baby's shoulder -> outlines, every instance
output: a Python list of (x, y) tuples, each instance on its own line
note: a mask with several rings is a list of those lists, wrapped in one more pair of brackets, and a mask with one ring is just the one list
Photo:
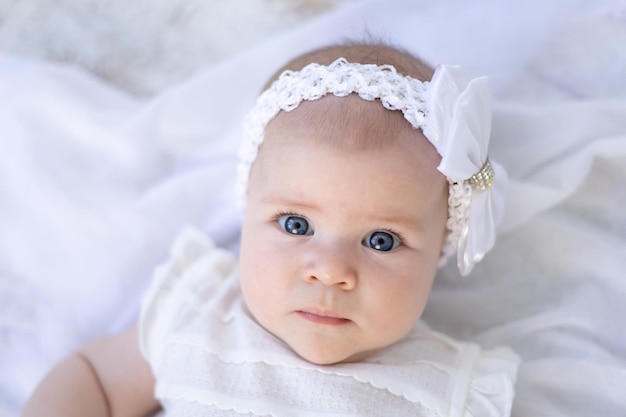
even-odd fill
[(238, 271), (236, 255), (216, 246), (212, 240), (199, 230), (188, 227), (180, 232), (172, 245), (167, 260), (155, 269), (152, 281), (143, 297), (140, 321), (142, 351), (147, 358), (154, 357), (155, 352), (150, 352), (161, 345), (161, 341), (183, 328), (192, 324), (209, 311), (228, 309), (237, 297), (237, 275)]
[(173, 241), (167, 260), (156, 268), (151, 286), (147, 293), (147, 297), (154, 293), (161, 292), (188, 292), (196, 295), (200, 289), (208, 290), (222, 283), (235, 273), (237, 268), (237, 260), (234, 254), (224, 249), (217, 247), (209, 237), (198, 229), (186, 226)]

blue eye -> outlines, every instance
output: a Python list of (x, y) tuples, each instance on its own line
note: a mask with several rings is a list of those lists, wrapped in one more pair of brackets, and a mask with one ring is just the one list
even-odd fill
[(312, 231), (309, 226), (308, 221), (302, 217), (298, 216), (290, 215), (285, 215), (278, 218), (278, 222), (282, 229), (286, 232), (290, 234), (297, 235), (312, 235)]
[(398, 247), (401, 243), (399, 239), (391, 233), (382, 231), (376, 231), (364, 239), (364, 244), (369, 247), (375, 250), (385, 252), (390, 251)]

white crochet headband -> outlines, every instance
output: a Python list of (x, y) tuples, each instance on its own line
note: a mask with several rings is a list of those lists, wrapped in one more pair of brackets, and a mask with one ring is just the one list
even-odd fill
[(425, 82), (398, 73), (393, 66), (351, 63), (342, 57), (329, 65), (309, 64), (299, 71), (284, 71), (272, 85), (259, 96), (255, 106), (246, 119), (242, 145), (240, 150), (239, 183), (240, 197), (244, 203), (249, 173), (263, 139), (266, 126), (280, 111), (292, 111), (304, 100), (316, 100), (330, 93), (340, 97), (355, 93), (365, 100), (372, 101), (378, 98), (385, 109), (402, 111), (405, 118), (415, 129), (420, 129), (442, 157), (438, 170), (446, 176), (449, 182), (449, 209), (447, 225), (448, 232), (442, 255), (442, 261), (456, 251), (459, 270), (464, 276), (470, 272), (474, 264), (482, 259), (495, 243), (496, 227), (503, 213), (506, 182), (506, 173), (501, 166), (488, 158), (487, 152), (491, 128), (491, 112), (489, 88), (486, 77), (468, 80), (459, 66), (438, 66), (431, 81)]

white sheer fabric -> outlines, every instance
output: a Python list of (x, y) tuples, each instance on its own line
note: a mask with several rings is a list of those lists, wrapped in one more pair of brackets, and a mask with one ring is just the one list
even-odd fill
[(136, 319), (140, 296), (179, 228), (189, 223), (203, 230), (221, 246), (237, 249), (238, 221), (234, 188), (239, 123), (269, 75), (292, 55), (346, 37), (363, 37), (366, 29), (375, 36), (385, 37), (434, 63), (460, 64), (473, 76), (488, 75), (494, 92), (494, 119), (490, 153), (508, 170), (510, 183), (503, 227), (495, 247), (465, 280), (460, 280), (452, 265), (441, 270), (424, 317), (433, 329), (487, 346), (511, 345), (522, 357), (512, 415), (519, 417), (550, 417), (623, 416), (626, 409), (626, 338), (623, 331), (626, 258), (626, 220), (624, 216), (626, 167), (626, 89), (623, 72), (626, 40), (626, 5), (616, 1), (553, 1), (498, 2), (489, 0), (461, 1), (370, 0), (356, 2), (241, 54), (148, 101), (134, 100), (72, 68), (0, 56), (0, 405), (13, 416), (40, 376), (61, 356), (90, 337), (120, 329)]

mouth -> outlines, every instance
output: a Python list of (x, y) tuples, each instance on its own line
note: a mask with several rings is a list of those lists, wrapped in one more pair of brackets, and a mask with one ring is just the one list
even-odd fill
[(336, 326), (351, 323), (351, 320), (334, 315), (334, 314), (315, 309), (307, 309), (303, 310), (300, 310), (296, 312), (299, 316), (308, 321), (316, 324)]

